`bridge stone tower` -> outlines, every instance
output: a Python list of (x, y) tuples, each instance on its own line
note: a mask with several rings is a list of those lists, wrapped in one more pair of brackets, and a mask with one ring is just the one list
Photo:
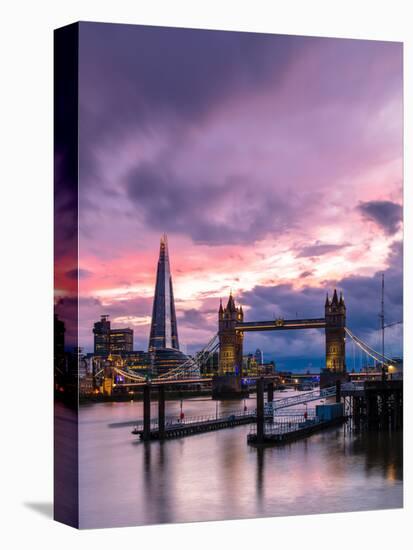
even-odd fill
[(326, 338), (326, 370), (331, 373), (342, 374), (346, 373), (345, 354), (345, 337), (346, 315), (346, 308), (343, 297), (341, 292), (339, 299), (335, 288), (331, 301), (327, 295), (325, 305), (325, 318), (326, 326), (325, 330)]
[(224, 309), (221, 301), (218, 314), (219, 326), (218, 336), (219, 336), (219, 375), (233, 374), (242, 375), (243, 340), (243, 336), (242, 332), (236, 331), (236, 326), (237, 322), (243, 322), (244, 317), (242, 307), (236, 307), (232, 292), (230, 294), (227, 305)]

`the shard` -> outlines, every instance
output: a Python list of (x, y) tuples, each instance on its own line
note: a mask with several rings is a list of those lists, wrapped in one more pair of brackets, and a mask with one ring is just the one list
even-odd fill
[(153, 306), (151, 327), (149, 343), (149, 351), (158, 349), (171, 348), (179, 350), (179, 345), (176, 316), (173, 292), (172, 280), (170, 268), (167, 237), (165, 233), (160, 242), (160, 249)]

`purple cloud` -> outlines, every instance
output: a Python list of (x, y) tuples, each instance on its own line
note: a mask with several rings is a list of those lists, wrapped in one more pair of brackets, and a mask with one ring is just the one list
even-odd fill
[(360, 211), (365, 218), (374, 222), (389, 235), (395, 234), (399, 229), (402, 219), (403, 210), (401, 205), (390, 201), (374, 200), (373, 201), (363, 202), (358, 207)]
[(328, 244), (316, 243), (313, 245), (303, 247), (297, 255), (297, 257), (306, 257), (319, 256), (331, 253), (349, 246), (348, 244)]
[[(127, 181), (127, 192), (130, 199), (141, 213), (147, 227), (157, 231), (176, 232), (190, 236), (195, 243), (221, 244), (254, 242), (264, 237), (270, 232), (277, 230), (279, 234), (290, 228), (294, 209), (285, 201), (281, 195), (274, 192), (269, 196), (255, 192), (253, 182), (244, 177), (234, 176), (225, 178), (220, 182), (193, 182), (185, 181), (185, 176), (179, 177), (159, 166), (144, 164), (134, 169), (129, 175)], [(242, 210), (233, 208), (227, 218), (218, 222), (214, 213), (224, 204), (238, 204), (254, 205), (249, 216), (245, 217)]]

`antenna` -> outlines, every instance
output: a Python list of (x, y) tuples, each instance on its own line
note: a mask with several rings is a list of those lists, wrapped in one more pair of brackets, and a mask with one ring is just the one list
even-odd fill
[(379, 316), (380, 317), (381, 325), (381, 331), (382, 363), (382, 368), (384, 372), (384, 356), (385, 334), (385, 325), (384, 304), (384, 272), (382, 273), (381, 288), (381, 312)]

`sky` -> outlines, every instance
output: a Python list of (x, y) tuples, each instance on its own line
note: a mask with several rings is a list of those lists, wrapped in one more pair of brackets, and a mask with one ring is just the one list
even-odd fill
[[(147, 349), (160, 236), (166, 231), (168, 238), (181, 348), (190, 354), (205, 345), (217, 329), (217, 312), (221, 296), (225, 302), (231, 289), (247, 320), (323, 316), (325, 293), (342, 289), (347, 307), (347, 326), (378, 348), (381, 272), (385, 272), (386, 323), (402, 320), (402, 45), (398, 43), (121, 25), (80, 23), (79, 60), (79, 268), (80, 318), (79, 343), (87, 352), (93, 349), (92, 326), (101, 314), (109, 314), (114, 327), (129, 326), (134, 329), (136, 349)], [(321, 330), (246, 334), (244, 351), (262, 348), (266, 360), (273, 359), (282, 367), (322, 366), (325, 339)], [(393, 355), (402, 354), (401, 325), (386, 330), (386, 352)], [(358, 358), (348, 345), (348, 364)], [(68, 269), (64, 276), (73, 280), (78, 273)]]

